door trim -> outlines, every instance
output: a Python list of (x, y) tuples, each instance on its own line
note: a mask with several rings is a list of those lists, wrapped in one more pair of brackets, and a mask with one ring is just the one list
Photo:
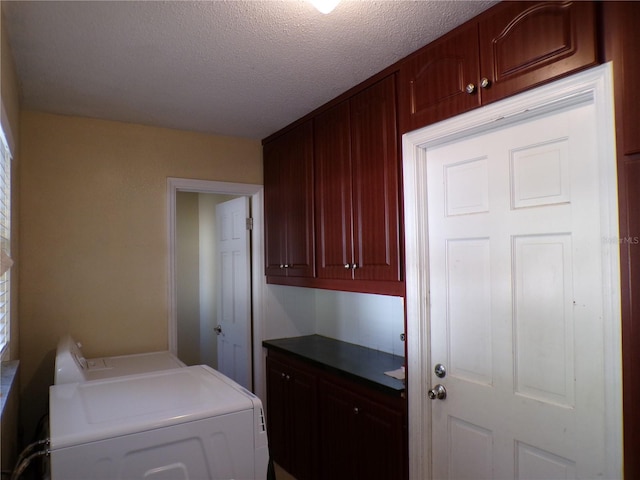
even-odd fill
[(513, 97), (403, 135), (402, 139), (406, 257), (407, 360), (409, 419), (409, 462), (410, 478), (432, 478), (431, 465), (431, 434), (430, 427), (431, 405), (427, 395), (431, 380), (431, 368), (429, 354), (430, 336), (428, 235), (426, 175), (427, 148), (498, 128), (507, 123), (522, 121), (535, 116), (586, 102), (593, 102), (596, 110), (597, 129), (599, 133), (598, 153), (600, 182), (601, 224), (603, 237), (602, 262), (603, 275), (605, 375), (611, 388), (606, 391), (606, 443), (607, 447), (605, 471), (610, 479), (622, 476), (622, 380), (620, 286), (618, 213), (612, 69), (610, 64), (605, 64)]
[(234, 195), (250, 197), (253, 225), (251, 237), (252, 339), (251, 347), (253, 360), (252, 369), (253, 387), (254, 391), (262, 391), (265, 382), (263, 373), (264, 367), (262, 348), (263, 307), (264, 269), (263, 217), (263, 186), (259, 185), (167, 177), (167, 212), (168, 220), (167, 225), (168, 257), (167, 261), (168, 283), (168, 347), (173, 354), (177, 354), (177, 329), (176, 250), (176, 192), (185, 192)]

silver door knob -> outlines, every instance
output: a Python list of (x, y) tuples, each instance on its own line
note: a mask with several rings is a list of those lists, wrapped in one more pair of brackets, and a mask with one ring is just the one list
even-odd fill
[(218, 326), (214, 327), (214, 331), (215, 331), (217, 335), (221, 335), (222, 333), (222, 329), (221, 325), (216, 325)]
[(472, 94), (475, 92), (476, 88), (475, 84), (471, 83), (469, 83), (466, 87), (466, 89), (465, 89), (468, 94)]
[(432, 389), (428, 392), (428, 395), (429, 399), (433, 400), (437, 399), (439, 400), (443, 400), (446, 398), (447, 394), (446, 390), (444, 386), (440, 384), (438, 384)]

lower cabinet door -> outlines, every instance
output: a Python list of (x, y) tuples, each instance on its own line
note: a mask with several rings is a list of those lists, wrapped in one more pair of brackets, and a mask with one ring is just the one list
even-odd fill
[(320, 461), (319, 466), (320, 478), (343, 479), (347, 480), (362, 479), (396, 480), (406, 478), (403, 415), (402, 411), (378, 403), (355, 393), (329, 381), (319, 381), (319, 420), (320, 436), (319, 453)]
[(269, 446), (271, 459), (278, 464), (298, 480), (312, 480), (316, 478), (317, 432), (316, 424), (317, 414), (316, 408), (317, 400), (316, 379), (314, 375), (291, 365), (287, 362), (280, 362), (267, 356), (267, 430), (269, 438)]
[(321, 381), (319, 388), (319, 444), (318, 448), (320, 461), (319, 466), (319, 477), (323, 479), (357, 479), (355, 465), (356, 461), (365, 461), (358, 458), (356, 445), (357, 437), (353, 398), (349, 392), (326, 381)]
[(289, 438), (290, 472), (297, 480), (311, 480), (316, 478), (316, 463), (317, 447), (316, 443), (317, 433), (316, 423), (317, 417), (317, 400), (316, 377), (302, 370), (290, 368), (287, 381), (288, 385), (288, 413), (291, 429)]
[(269, 451), (271, 459), (279, 464), (286, 469), (289, 465), (289, 461), (287, 445), (287, 416), (286, 381), (285, 366), (267, 356), (266, 362), (267, 380), (267, 431), (268, 435)]

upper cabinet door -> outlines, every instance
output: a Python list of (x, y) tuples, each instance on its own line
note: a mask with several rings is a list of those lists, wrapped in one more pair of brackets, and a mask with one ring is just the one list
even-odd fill
[(285, 143), (278, 139), (265, 145), (263, 155), (264, 169), (264, 207), (265, 229), (265, 273), (269, 276), (287, 276), (284, 267), (286, 260), (286, 228), (287, 218), (284, 211), (285, 201), (285, 184), (286, 180), (283, 175), (283, 168), (286, 159), (285, 152)]
[(424, 47), (401, 62), (399, 72), (399, 94), (400, 132), (404, 133), (451, 117), (488, 103), (499, 100), (597, 63), (595, 7), (594, 2), (580, 1), (568, 2), (501, 2), (474, 20), (459, 27), (442, 38)]
[(313, 198), (313, 139), (312, 122), (308, 121), (277, 138), (264, 146), (265, 225), (266, 274), (269, 276), (314, 277)]
[(354, 253), (353, 262), (354, 279), (365, 280), (400, 281), (399, 228), (399, 168), (396, 119), (396, 98), (395, 75), (392, 75), (364, 90), (350, 99), (352, 181)]
[(294, 136), (292, 154), (286, 167), (288, 180), (285, 187), (287, 202), (285, 209), (288, 215), (287, 222), (287, 261), (289, 265), (287, 276), (313, 277), (315, 273), (314, 246), (313, 185), (313, 132), (312, 121), (307, 121), (294, 131)]
[(577, 70), (597, 63), (595, 6), (593, 2), (576, 1), (572, 2), (505, 2), (496, 7), (493, 14), (482, 18), (479, 22), (480, 72), (481, 95), (483, 104), (498, 100)]
[(352, 209), (351, 144), (349, 108), (349, 102), (345, 101), (314, 118), (314, 153), (316, 229), (316, 246), (317, 274), (319, 278), (352, 279), (351, 265), (353, 256)]
[(317, 273), (319, 278), (341, 280), (400, 281), (399, 239), (399, 170), (396, 121), (395, 76), (390, 76), (314, 118), (316, 207)]
[(473, 23), (461, 27), (445, 37), (430, 44), (403, 62), (399, 72), (399, 94), (400, 132), (404, 133), (450, 117), (469, 110), (480, 105), (480, 96), (476, 93), (479, 67), (477, 25)]

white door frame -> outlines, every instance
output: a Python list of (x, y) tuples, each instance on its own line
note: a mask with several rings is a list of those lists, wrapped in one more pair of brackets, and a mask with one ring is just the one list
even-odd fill
[(431, 433), (430, 429), (431, 403), (427, 396), (431, 381), (430, 342), (429, 275), (426, 174), (427, 148), (457, 139), (491, 130), (504, 124), (525, 119), (571, 105), (592, 101), (596, 109), (599, 151), (600, 199), (602, 207), (601, 224), (603, 237), (602, 252), (604, 307), (605, 377), (610, 388), (606, 392), (607, 464), (604, 470), (617, 479), (622, 473), (622, 374), (618, 211), (612, 76), (611, 64), (606, 64), (482, 108), (403, 135), (403, 158), (406, 264), (407, 349), (409, 428), (409, 466), (411, 479), (427, 479), (433, 477), (430, 467), (431, 445)]
[(251, 234), (252, 336), (252, 352), (253, 360), (252, 371), (254, 391), (261, 391), (264, 380), (262, 373), (262, 343), (264, 268), (263, 224), (263, 185), (247, 184), (168, 177), (167, 182), (167, 210), (168, 216), (167, 229), (169, 253), (168, 262), (168, 335), (169, 350), (177, 355), (177, 294), (176, 275), (177, 271), (176, 260), (176, 192), (185, 192), (249, 196), (251, 203), (251, 213), (253, 220), (253, 228)]

